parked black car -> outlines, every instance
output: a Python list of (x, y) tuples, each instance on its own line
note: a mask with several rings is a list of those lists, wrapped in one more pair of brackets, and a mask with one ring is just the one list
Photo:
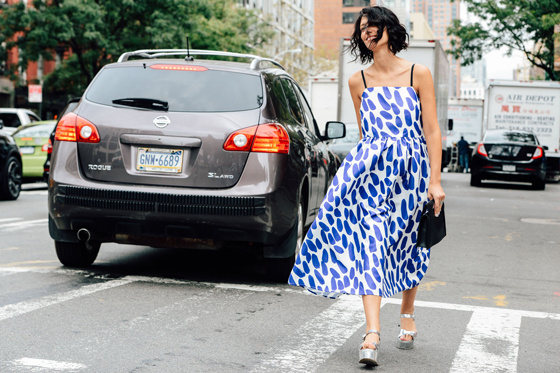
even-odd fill
[[(325, 135), (320, 133), (308, 103), (294, 79), (275, 61), (255, 56), (213, 51), (161, 50), (144, 50), (122, 54), (117, 63), (105, 66), (91, 83), (74, 111), (64, 116), (58, 124), (52, 157), (49, 187), (49, 229), (59, 260), (66, 266), (86, 266), (94, 261), (102, 242), (148, 245), (156, 247), (187, 247), (201, 240), (218, 248), (229, 249), (230, 243), (249, 242), (262, 249), (269, 275), (286, 279), (303, 238), (304, 228), (312, 222), (339, 164), (324, 142), (345, 136), (345, 125), (339, 122), (327, 122)], [(184, 58), (188, 55), (249, 59), (251, 63)]]
[(18, 146), (16, 144), (14, 139), (4, 129), (4, 125), (2, 120), (0, 120), (0, 200), (16, 200), (20, 195), (22, 180), (22, 161)]
[(481, 141), (474, 150), (471, 162), (471, 186), (481, 186), (481, 180), (497, 180), (527, 182), (531, 182), (535, 190), (545, 190), (546, 168), (545, 151), (548, 147), (540, 145), (537, 136), (530, 132), (499, 130), (488, 130)]
[[(43, 166), (43, 179), (48, 182), (51, 160), (53, 145), (55, 141), (56, 125), (49, 139), (49, 143), (47, 153), (47, 158)], [(73, 98), (69, 100), (67, 104), (58, 116), (58, 120), (57, 125), (64, 115), (68, 113), (73, 111), (77, 106), (81, 98), (77, 97), (78, 98)]]

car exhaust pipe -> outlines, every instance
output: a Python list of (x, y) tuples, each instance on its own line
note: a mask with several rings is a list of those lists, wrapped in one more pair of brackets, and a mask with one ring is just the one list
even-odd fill
[(77, 237), (80, 241), (85, 242), (89, 241), (91, 237), (91, 233), (88, 229), (84, 228), (80, 228), (77, 233)]

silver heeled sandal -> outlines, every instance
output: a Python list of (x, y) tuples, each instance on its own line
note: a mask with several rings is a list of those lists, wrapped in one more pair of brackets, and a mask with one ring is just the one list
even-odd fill
[[(375, 342), (367, 342), (374, 345), (376, 349), (369, 349), (363, 348), (363, 342), (359, 351), (359, 363), (374, 366), (378, 366), (378, 353), (380, 341), (379, 343)], [(368, 331), (362, 337), (365, 343), (366, 336), (373, 333), (378, 335), (380, 340), (380, 335), (379, 331), (373, 329)]]
[[(413, 348), (414, 342), (417, 336), (417, 332), (410, 331), (404, 330), (406, 329), (401, 329), (399, 334), (398, 337), (398, 341), (397, 348), (402, 349), (409, 350)], [(411, 314), (401, 314), (400, 317), (403, 318), (411, 318), (415, 321), (415, 315)], [(409, 341), (406, 341), (401, 339), (402, 336), (407, 336), (405, 335), (409, 335), (413, 338)]]

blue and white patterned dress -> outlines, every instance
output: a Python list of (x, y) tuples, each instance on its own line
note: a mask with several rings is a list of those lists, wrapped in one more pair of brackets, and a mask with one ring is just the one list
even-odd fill
[(331, 298), (343, 294), (390, 296), (418, 285), (425, 274), (429, 263), (430, 251), (416, 246), (418, 225), (422, 208), (427, 199), (427, 193), (430, 171), (427, 149), (422, 127), (421, 111), (419, 99), (413, 87), (373, 87), (364, 89), (360, 108), (362, 139), (350, 152), (342, 163), (327, 192), (317, 216), (306, 236), (289, 279), (289, 284), (303, 287), (316, 294)]

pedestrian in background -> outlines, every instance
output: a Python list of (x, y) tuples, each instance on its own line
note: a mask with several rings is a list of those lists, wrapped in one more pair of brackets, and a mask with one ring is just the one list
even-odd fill
[(359, 362), (377, 366), (380, 337), (380, 307), (382, 299), (403, 291), (400, 322), (402, 329), (396, 341), (399, 349), (412, 349), (417, 333), (414, 320), (414, 303), (418, 285), (426, 273), (431, 251), (416, 246), (418, 225), (422, 209), (428, 198), (435, 200), (438, 215), (445, 196), (441, 183), (441, 165), (442, 141), (437, 119), (434, 87), (431, 73), (427, 67), (399, 58), (395, 54), (407, 47), (408, 34), (394, 13), (386, 7), (374, 6), (364, 8), (356, 22), (351, 41), (350, 51), (365, 64), (375, 62), (349, 79), (349, 86), (361, 132), (360, 141), (344, 160), (327, 192), (317, 216), (307, 234), (289, 279), (289, 284), (301, 286), (318, 295), (335, 298), (342, 294), (362, 295), (366, 319), (366, 333), (359, 352)]
[(463, 172), (468, 172), (469, 168), (470, 147), (468, 143), (462, 135), (461, 137), (457, 144), (458, 148), (459, 158), (459, 163), (462, 168), (463, 168)]

